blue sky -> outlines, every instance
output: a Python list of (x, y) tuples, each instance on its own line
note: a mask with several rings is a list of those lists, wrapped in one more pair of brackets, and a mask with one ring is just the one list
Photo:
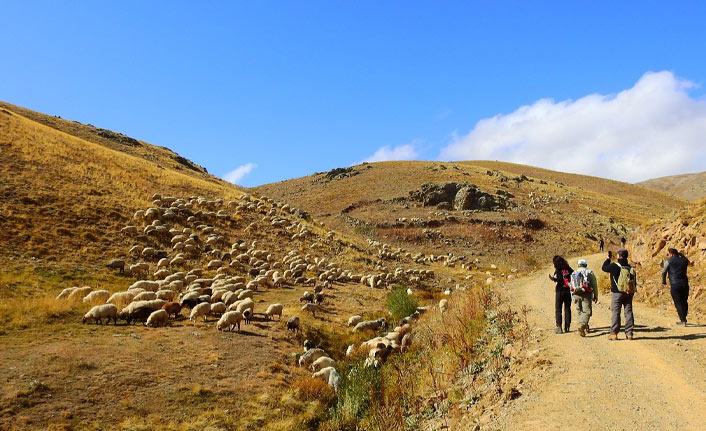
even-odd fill
[[(223, 177), (240, 166), (237, 183), (250, 186), (306, 175), (366, 160), (397, 159), (441, 160), (494, 158), (635, 181), (663, 174), (706, 170), (704, 154), (694, 156), (706, 131), (706, 112), (703, 85), (706, 81), (704, 2), (599, 1), (433, 2), (268, 2), (178, 2), (154, 1), (44, 2), (3, 0), (0, 27), (3, 44), (0, 72), (0, 100), (117, 131), (172, 149)], [(576, 151), (596, 153), (584, 167), (563, 169), (562, 154)], [(672, 158), (644, 158), (671, 143), (679, 143)], [(606, 159), (618, 159), (621, 163), (607, 166)], [(646, 125), (656, 128), (645, 134)]]

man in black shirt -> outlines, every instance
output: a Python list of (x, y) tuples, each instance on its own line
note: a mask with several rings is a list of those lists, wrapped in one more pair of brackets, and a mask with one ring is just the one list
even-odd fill
[(633, 301), (634, 293), (621, 292), (618, 288), (618, 282), (622, 267), (631, 268), (628, 262), (628, 250), (622, 249), (617, 252), (617, 263), (611, 262), (612, 258), (612, 253), (608, 251), (608, 257), (602, 266), (602, 270), (610, 275), (612, 298), (611, 304), (612, 316), (611, 330), (609, 340), (617, 340), (617, 336), (621, 328), (621, 309), (624, 308), (625, 318), (625, 333), (628, 340), (633, 340), (634, 319), (633, 310)]
[(671, 293), (680, 321), (675, 324), (681, 326), (686, 326), (687, 322), (688, 306), (689, 284), (687, 274), (687, 270), (690, 263), (686, 257), (674, 248), (668, 249), (668, 258), (665, 262), (662, 272), (662, 284), (666, 285), (667, 274), (668, 276), (671, 289)]

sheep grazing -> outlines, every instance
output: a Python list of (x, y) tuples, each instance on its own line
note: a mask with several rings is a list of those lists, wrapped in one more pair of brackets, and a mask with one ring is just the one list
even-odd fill
[(286, 325), (287, 329), (293, 332), (297, 333), (299, 330), (300, 321), (299, 317), (295, 316), (292, 316), (286, 323)]
[(110, 298), (110, 292), (106, 290), (97, 290), (91, 292), (83, 298), (82, 302), (87, 303), (93, 303), (97, 302), (104, 303)]
[(158, 290), (156, 293), (156, 298), (158, 299), (162, 299), (168, 301), (172, 301), (175, 297), (175, 292), (171, 290), (167, 289), (161, 289), (163, 290)]
[(440, 312), (443, 314), (444, 313), (448, 310), (449, 304), (448, 306), (448, 301), (445, 297), (444, 299), (440, 300), (439, 305)]
[(254, 293), (252, 290), (246, 289), (239, 293), (237, 299), (240, 300), (247, 298), (253, 298), (254, 294)]
[(168, 313), (168, 317), (173, 315), (175, 319), (179, 314), (181, 310), (182, 306), (177, 302), (168, 302), (163, 305), (162, 304), (162, 309), (166, 311)]
[(315, 298), (315, 296), (314, 294), (307, 291), (306, 290), (302, 296), (301, 296), (299, 300), (300, 302), (304, 302), (313, 303)]
[(167, 324), (169, 316), (168, 312), (164, 309), (160, 309), (152, 312), (148, 317), (146, 324), (147, 326), (154, 327), (163, 326)]
[(331, 367), (335, 366), (335, 361), (331, 358), (326, 356), (322, 356), (315, 360), (310, 367), (313, 372), (316, 372), (324, 368)]
[(252, 309), (246, 308), (248, 309), (243, 310), (242, 314), (245, 324), (250, 324), (253, 314)]
[(357, 324), (354, 328), (355, 331), (377, 330), (381, 327), (385, 325), (385, 318), (369, 321), (362, 321)]
[(303, 346), (304, 352), (305, 352), (315, 347), (316, 347), (314, 343), (307, 339), (306, 339), (303, 344)]
[(355, 350), (355, 345), (352, 344), (348, 346), (345, 353), (345, 356), (348, 357), (352, 356)]
[(405, 352), (409, 350), (409, 348), (411, 345), (412, 341), (412, 337), (411, 333), (407, 333), (402, 337), (401, 344), (401, 352)]
[(240, 324), (243, 318), (242, 314), (237, 311), (230, 311), (223, 314), (219, 320), (217, 324), (217, 330), (221, 331), (227, 328), (231, 333), (233, 329), (236, 325), (240, 333)]
[(133, 299), (133, 301), (145, 301), (154, 300), (158, 298), (156, 293), (154, 292), (147, 291), (137, 294)]
[(57, 296), (55, 299), (58, 300), (66, 298), (75, 290), (79, 288), (77, 287), (67, 287), (69, 288), (64, 288)]
[(251, 298), (247, 298), (243, 300), (242, 300), (237, 303), (236, 310), (241, 312), (242, 313), (247, 309), (249, 309), (254, 312), (254, 302)]
[(124, 272), (125, 265), (125, 261), (119, 259), (115, 259), (110, 261), (105, 266), (111, 269), (118, 269), (120, 274), (123, 274)]
[(354, 327), (359, 323), (363, 321), (363, 317), (359, 315), (354, 315), (349, 318), (347, 324), (348, 327)]
[(216, 302), (211, 305), (211, 314), (215, 315), (219, 315), (219, 316), (226, 312), (226, 305), (222, 302)]
[(323, 293), (319, 293), (315, 294), (314, 302), (317, 304), (320, 304), (324, 302), (324, 297)]
[(318, 307), (314, 304), (310, 303), (306, 303), (308, 304), (303, 305), (301, 309), (303, 311), (311, 313), (311, 314), (315, 317), (317, 310), (318, 312)]
[(131, 292), (117, 292), (110, 296), (110, 298), (105, 302), (117, 305), (124, 305), (129, 303), (133, 300), (134, 296)]
[(149, 306), (131, 307), (128, 305), (118, 314), (118, 318), (125, 320), (128, 325), (135, 322), (146, 322), (146, 321), (154, 310)]
[(82, 323), (84, 324), (87, 322), (94, 321), (99, 324), (102, 324), (102, 319), (107, 318), (107, 324), (112, 319), (116, 325), (117, 323), (117, 306), (113, 304), (103, 304), (92, 307), (83, 317)]
[(189, 318), (192, 322), (196, 322), (197, 318), (203, 316), (205, 322), (207, 317), (210, 313), (211, 309), (210, 308), (210, 303), (204, 302), (206, 303), (200, 303), (194, 307), (191, 311)]
[(299, 366), (308, 367), (315, 361), (321, 357), (327, 356), (326, 352), (322, 349), (318, 348), (313, 348), (308, 350), (300, 357), (298, 362)]
[(279, 320), (281, 320), (281, 318), (283, 310), (283, 305), (278, 303), (274, 304), (269, 305), (265, 312), (265, 316), (269, 319), (276, 315), (278, 316)]
[(336, 372), (335, 368), (333, 366), (329, 366), (324, 368), (319, 371), (315, 372), (312, 377), (321, 379), (328, 384), (332, 373)]
[(79, 287), (75, 289), (69, 293), (67, 299), (71, 301), (75, 301), (86, 296), (87, 295), (91, 292), (92, 288), (88, 286), (83, 286), (85, 287)]

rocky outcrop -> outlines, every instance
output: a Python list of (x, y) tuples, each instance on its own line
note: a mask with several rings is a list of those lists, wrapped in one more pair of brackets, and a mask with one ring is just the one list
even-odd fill
[(513, 205), (512, 198), (515, 197), (506, 191), (500, 190), (494, 195), (484, 192), (474, 185), (466, 183), (445, 182), (443, 183), (424, 183), (419, 190), (414, 190), (409, 193), (409, 200), (419, 202), (424, 206), (435, 206), (445, 209), (452, 209), (461, 211), (468, 210), (475, 210), (488, 211), (505, 209)]

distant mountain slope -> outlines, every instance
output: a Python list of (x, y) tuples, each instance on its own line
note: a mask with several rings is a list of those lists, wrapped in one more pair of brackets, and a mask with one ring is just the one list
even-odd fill
[[(336, 229), (389, 241), (398, 246), (420, 247), (430, 253), (454, 253), (479, 256), (481, 260), (500, 259), (525, 260), (529, 266), (554, 254), (574, 254), (594, 247), (601, 236), (614, 245), (634, 227), (653, 218), (665, 215), (685, 204), (683, 200), (658, 192), (621, 182), (506, 163), (481, 161), (463, 162), (388, 162), (359, 165), (258, 187), (254, 191), (301, 207)], [(505, 208), (464, 211), (453, 210), (445, 204), (439, 206), (429, 205), (414, 200), (410, 192), (419, 193), (424, 184), (442, 184), (446, 182), (467, 183), (476, 186), (491, 199), (509, 200)]]
[(699, 172), (701, 173), (686, 174), (662, 177), (648, 180), (636, 184), (644, 187), (662, 191), (685, 199), (695, 201), (706, 198), (706, 172)]

